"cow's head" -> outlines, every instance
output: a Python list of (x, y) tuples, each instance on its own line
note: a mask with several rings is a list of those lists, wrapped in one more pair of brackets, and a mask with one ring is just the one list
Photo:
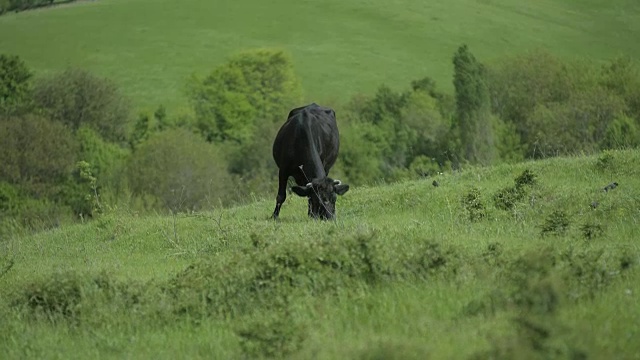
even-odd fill
[(349, 189), (349, 185), (340, 183), (340, 180), (336, 180), (326, 177), (322, 179), (315, 179), (310, 183), (305, 186), (294, 186), (290, 189), (299, 196), (308, 197), (309, 205), (308, 215), (313, 218), (328, 219), (333, 219), (335, 216), (335, 204), (337, 199), (337, 195), (344, 195)]

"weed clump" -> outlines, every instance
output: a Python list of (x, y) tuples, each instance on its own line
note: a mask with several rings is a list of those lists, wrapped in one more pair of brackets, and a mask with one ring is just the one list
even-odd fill
[(234, 331), (240, 339), (240, 346), (245, 356), (252, 359), (259, 358), (285, 358), (296, 352), (301, 348), (307, 336), (307, 329), (306, 325), (294, 319), (289, 310), (288, 305), (284, 304), (284, 307), (275, 311), (257, 314), (240, 321), (236, 326)]
[(515, 185), (504, 188), (494, 194), (493, 199), (496, 208), (504, 210), (510, 210), (519, 202), (525, 198), (528, 192), (528, 188), (536, 184), (537, 182), (537, 175), (528, 169), (525, 170), (525, 171), (514, 179)]
[(78, 275), (72, 272), (67, 272), (54, 275), (27, 285), (18, 299), (12, 304), (15, 306), (25, 305), (32, 313), (44, 315), (50, 319), (55, 319), (59, 317), (70, 318), (76, 317), (79, 312), (79, 306), (82, 300), (81, 281)]
[(156, 296), (160, 293), (159, 289), (151, 284), (142, 284), (117, 281), (106, 273), (102, 273), (91, 275), (79, 274), (74, 271), (67, 271), (48, 275), (25, 285), (23, 289), (15, 294), (9, 303), (13, 308), (21, 310), (38, 320), (43, 320), (52, 322), (65, 321), (71, 324), (89, 323), (99, 325), (103, 323), (105, 317), (111, 317), (115, 314), (126, 314), (129, 318), (133, 312), (142, 316), (163, 314), (156, 304), (161, 303)]
[(544, 223), (541, 227), (541, 235), (544, 236), (550, 235), (561, 236), (565, 235), (569, 227), (570, 223), (569, 219), (567, 215), (564, 211), (560, 210), (554, 210), (547, 218)]
[(609, 172), (615, 169), (615, 165), (616, 159), (612, 150), (606, 150), (596, 159), (596, 167), (599, 171), (604, 172)]
[(476, 187), (472, 187), (461, 199), (462, 205), (467, 214), (468, 219), (473, 222), (478, 221), (482, 219), (486, 216), (486, 208), (484, 204), (481, 199), (480, 191)]
[(515, 183), (515, 186), (519, 188), (523, 188), (526, 186), (533, 186), (537, 184), (537, 175), (527, 168), (525, 171), (514, 179)]
[(582, 225), (580, 229), (585, 240), (593, 240), (593, 239), (601, 237), (604, 233), (603, 227), (599, 224), (593, 223), (587, 223), (583, 225)]

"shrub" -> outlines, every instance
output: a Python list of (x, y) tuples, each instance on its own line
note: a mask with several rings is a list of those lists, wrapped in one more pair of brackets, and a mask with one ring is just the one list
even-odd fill
[(0, 180), (4, 180), (14, 184), (28, 185), (32, 193), (36, 193), (41, 196), (50, 194), (56, 190), (50, 186), (61, 184), (70, 172), (76, 159), (77, 145), (70, 132), (63, 124), (53, 122), (39, 116), (31, 115), (24, 116), (0, 119), (0, 141), (3, 145), (0, 149)]
[(140, 146), (138, 150), (132, 155), (127, 171), (129, 184), (135, 195), (151, 195), (155, 201), (148, 206), (158, 209), (168, 209), (172, 211), (178, 211), (197, 210), (219, 204), (228, 204), (234, 197), (235, 192), (231, 190), (234, 186), (234, 182), (226, 170), (227, 165), (220, 151), (213, 145), (208, 143), (199, 136), (182, 129), (174, 129), (159, 133)]
[(569, 227), (570, 223), (569, 219), (567, 215), (564, 211), (560, 210), (554, 210), (546, 219), (544, 223), (541, 227), (541, 236), (552, 235), (561, 236), (565, 234)]
[[(0, 54), (0, 116), (7, 115), (16, 115), (26, 108), (29, 100), (30, 92), (30, 81), (32, 77), (32, 73), (27, 67), (25, 63), (17, 56)], [(2, 12), (2, 4), (0, 1), (0, 15)]]
[(46, 115), (51, 119), (62, 123), (77, 131), (81, 126), (85, 125), (97, 131), (104, 139), (114, 142), (124, 142), (127, 131), (127, 123), (129, 119), (129, 104), (112, 81), (105, 78), (101, 78), (81, 69), (68, 69), (63, 72), (37, 80), (34, 86), (34, 100), (37, 106), (43, 109)]
[(466, 213), (468, 219), (472, 221), (477, 221), (483, 219), (486, 215), (486, 209), (481, 197), (480, 191), (475, 187), (473, 187), (468, 190), (468, 192), (462, 196), (461, 200), (462, 206)]

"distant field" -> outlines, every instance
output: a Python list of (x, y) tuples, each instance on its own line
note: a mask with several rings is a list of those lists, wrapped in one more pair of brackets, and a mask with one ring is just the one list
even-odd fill
[(282, 0), (223, 0), (217, 1), (195, 0), (99, 0), (0, 16), (0, 52), (21, 55), (32, 68), (41, 73), (58, 70), (68, 66), (84, 67), (117, 81), (138, 106), (151, 107), (164, 104), (171, 108), (184, 106), (183, 86), (185, 78), (192, 73), (203, 75), (231, 54), (243, 49), (258, 47), (281, 47), (292, 54), (308, 100), (342, 102), (355, 92), (369, 93), (383, 82), (395, 87), (405, 86), (410, 80), (427, 75), (435, 78), (441, 87), (451, 90), (451, 56), (460, 43), (467, 43), (477, 57), (486, 60), (543, 46), (562, 56), (587, 57), (600, 60), (622, 53), (640, 57), (640, 3), (633, 0), (615, 0), (606, 2), (591, 0), (544, 0), (529, 2), (510, 0), (452, 0), (448, 1), (406, 0), (338, 0), (316, 1)]

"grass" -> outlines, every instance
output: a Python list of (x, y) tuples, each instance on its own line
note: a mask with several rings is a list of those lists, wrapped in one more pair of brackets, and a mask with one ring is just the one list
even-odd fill
[[(640, 287), (640, 251), (635, 237), (640, 219), (640, 151), (633, 150), (472, 169), (437, 176), (440, 187), (431, 187), (431, 179), (355, 188), (338, 200), (338, 220), (330, 223), (308, 220), (305, 200), (291, 196), (282, 208), (280, 223), (269, 219), (275, 200), (265, 198), (243, 206), (206, 213), (172, 216), (139, 216), (124, 209), (115, 209), (86, 225), (76, 225), (1, 241), (0, 271), (0, 358), (251, 358), (266, 356), (305, 359), (358, 358), (362, 359), (483, 358), (639, 358), (640, 310), (636, 305)], [(495, 205), (493, 195), (508, 187), (526, 170), (533, 175), (507, 209)], [(560, 214), (569, 223), (565, 231), (541, 231)], [(475, 188), (474, 208), (485, 215), (472, 219), (465, 198)], [(585, 223), (602, 229), (590, 238), (583, 233)], [(614, 180), (621, 185), (606, 193), (603, 187)]]
[(69, 66), (81, 67), (116, 81), (138, 108), (154, 109), (162, 103), (171, 110), (183, 111), (187, 106), (183, 91), (185, 79), (192, 74), (203, 75), (226, 60), (229, 55), (244, 49), (260, 47), (278, 47), (290, 52), (306, 93), (306, 101), (316, 101), (338, 106), (357, 93), (370, 93), (382, 83), (398, 88), (407, 86), (410, 81), (425, 76), (433, 77), (441, 88), (451, 91), (452, 66), (451, 59), (458, 46), (465, 42), (479, 59), (487, 61), (537, 48), (545, 48), (561, 56), (590, 58), (599, 61), (621, 54), (640, 57), (640, 49), (636, 44), (640, 34), (640, 5), (634, 0), (614, 0), (605, 3), (593, 0), (542, 0), (524, 4), (513, 0), (454, 0), (445, 2), (416, 0), (372, 1), (353, 0), (316, 2), (288, 0), (266, 2), (253, 0), (219, 1), (190, 0), (180, 1), (156, 0), (100, 0), (74, 3), (70, 5), (0, 16), (0, 52), (20, 55), (39, 74), (54, 72)]

